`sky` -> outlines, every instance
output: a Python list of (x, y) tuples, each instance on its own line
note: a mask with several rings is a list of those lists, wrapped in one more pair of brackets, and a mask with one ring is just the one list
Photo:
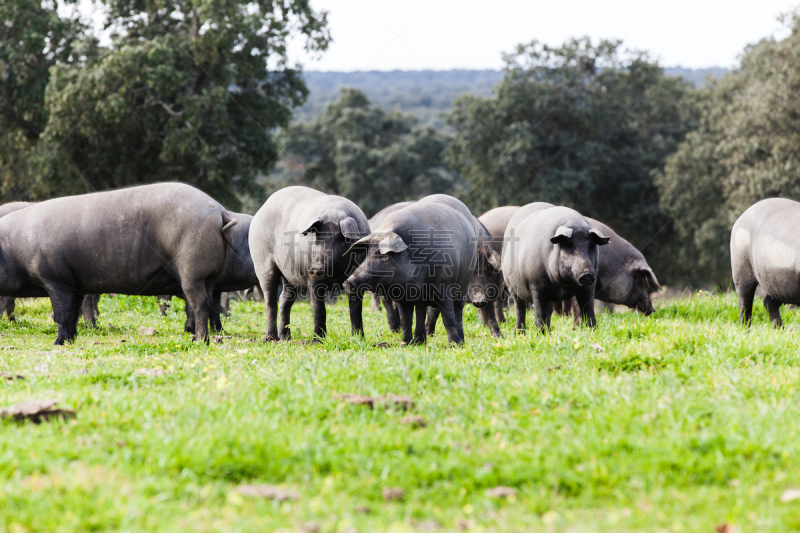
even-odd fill
[(746, 45), (772, 35), (780, 37), (788, 33), (777, 19), (779, 15), (795, 8), (799, 1), (771, 0), (549, 0), (311, 0), (315, 9), (328, 11), (333, 43), (320, 59), (308, 57), (295, 45), (293, 55), (307, 70), (340, 71), (385, 70), (499, 69), (503, 67), (502, 54), (513, 51), (518, 44), (536, 39), (555, 46), (574, 36), (623, 39), (626, 47), (647, 51), (664, 66), (681, 66), (689, 68), (735, 67), (740, 53)]
[[(327, 11), (333, 40), (328, 50), (318, 57), (306, 55), (299, 40), (290, 47), (291, 62), (301, 64), (305, 70), (328, 71), (484, 69), (502, 69), (504, 53), (512, 52), (518, 44), (537, 40), (552, 45), (559, 45), (571, 37), (589, 36), (594, 39), (622, 39), (626, 48), (646, 51), (663, 66), (692, 68), (735, 67), (745, 46), (770, 36), (782, 37), (788, 33), (776, 17), (797, 8), (799, 0), (491, 0), (310, 0), (314, 9)], [(80, 11), (102, 26), (102, 14), (92, 13), (92, 0), (80, 0)]]

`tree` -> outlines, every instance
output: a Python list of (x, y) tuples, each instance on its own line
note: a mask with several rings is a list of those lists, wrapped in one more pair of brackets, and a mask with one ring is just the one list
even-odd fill
[(29, 179), (33, 172), (28, 155), (36, 146), (48, 119), (48, 112), (44, 105), (45, 91), (50, 79), (50, 68), (58, 64), (68, 65), (82, 62), (91, 54), (94, 41), (85, 37), (86, 26), (74, 15), (59, 15), (57, 3), (43, 3), (39, 0), (0, 0), (0, 40), (3, 44), (0, 48), (0, 195), (4, 200), (27, 199), (37, 196), (36, 182)]
[(466, 199), (479, 211), (503, 205), (545, 201), (574, 208), (586, 215), (602, 220), (644, 251), (661, 275), (669, 265), (669, 255), (663, 245), (671, 239), (663, 230), (668, 219), (661, 206), (652, 173), (663, 165), (664, 158), (674, 151), (695, 122), (694, 88), (682, 79), (665, 76), (662, 68), (642, 53), (621, 51), (620, 42), (602, 41), (594, 45), (588, 38), (572, 40), (557, 49), (537, 42), (520, 46), (515, 54), (506, 56), (506, 70), (493, 98), (465, 96), (457, 101), (448, 123), (457, 131), (447, 157), (468, 184)]
[(444, 169), (443, 154), (447, 144), (447, 138), (430, 127), (417, 127), (412, 117), (395, 111), (388, 112), (372, 106), (364, 93), (356, 89), (345, 88), (337, 101), (331, 103), (317, 119), (307, 124), (294, 124), (285, 131), (282, 137), (284, 147), (282, 152), (287, 168), (286, 180), (291, 183), (303, 184), (351, 199), (367, 213), (372, 214), (389, 204), (440, 192), (453, 191), (454, 177)]
[(42, 179), (53, 193), (68, 194), (172, 179), (192, 183), (232, 207), (239, 207), (242, 196), (259, 195), (256, 178), (270, 166), (278, 153), (273, 131), (289, 122), (292, 108), (301, 105), (308, 93), (299, 70), (288, 67), (287, 41), (294, 36), (304, 37), (308, 51), (325, 51), (329, 41), (325, 12), (315, 12), (306, 0), (255, 0), (243, 3), (208, 0), (105, 0), (113, 44), (80, 68), (65, 63), (52, 67), (45, 103), (50, 115), (42, 136), (45, 150), (40, 154)]
[(783, 40), (768, 38), (745, 48), (739, 68), (705, 89), (699, 130), (687, 136), (675, 154), (668, 158), (664, 171), (657, 178), (664, 208), (670, 213), (682, 242), (682, 256), (692, 259), (697, 268), (685, 269), (685, 278), (690, 281), (712, 283), (727, 286), (731, 276), (729, 246), (731, 227), (740, 214), (758, 200), (770, 197), (800, 198), (800, 16), (796, 13), (783, 18), (791, 33)]

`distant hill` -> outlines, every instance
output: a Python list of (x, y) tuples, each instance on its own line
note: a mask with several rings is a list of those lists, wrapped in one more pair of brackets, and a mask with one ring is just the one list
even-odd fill
[[(337, 98), (341, 87), (347, 86), (358, 88), (365, 92), (372, 102), (384, 109), (398, 109), (413, 115), (423, 124), (429, 124), (438, 129), (447, 129), (444, 120), (440, 115), (450, 110), (453, 100), (461, 94), (468, 93), (483, 96), (491, 96), (493, 88), (502, 78), (503, 72), (498, 70), (397, 71), (333, 72), (305, 71), (304, 76), (310, 93), (307, 103), (295, 111), (294, 119), (301, 122), (311, 121), (322, 112), (327, 104)], [(679, 67), (664, 68), (668, 75), (680, 76), (699, 87), (704, 84), (708, 76), (719, 77), (726, 73), (728, 69), (718, 67), (705, 69), (687, 69)]]
[(679, 67), (670, 67), (663, 69), (667, 75), (681, 77), (693, 84), (699, 88), (705, 84), (708, 77), (719, 78), (731, 70), (730, 69), (721, 67), (714, 67), (702, 69), (691, 69)]

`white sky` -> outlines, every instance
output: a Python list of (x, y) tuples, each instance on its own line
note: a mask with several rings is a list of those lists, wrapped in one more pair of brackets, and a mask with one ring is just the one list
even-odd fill
[[(311, 0), (315, 9), (328, 11), (333, 41), (321, 58), (307, 57), (298, 42), (292, 48), (292, 59), (302, 64), (306, 70), (344, 71), (383, 70), (499, 69), (503, 67), (502, 54), (514, 50), (516, 45), (536, 39), (557, 46), (570, 37), (622, 38), (626, 47), (647, 51), (664, 66), (699, 68), (716, 66), (733, 67), (745, 45), (771, 35), (781, 36), (787, 34), (776, 17), (797, 7), (799, 0), (492, 0)], [(91, 0), (80, 0), (81, 12), (91, 17)], [(100, 24), (101, 16), (95, 14), (95, 21)]]
[(306, 70), (352, 71), (356, 70), (487, 69), (503, 68), (502, 53), (513, 51), (517, 44), (536, 39), (552, 45), (560, 44), (570, 37), (588, 35), (594, 38), (621, 38), (627, 47), (646, 50), (664, 66), (699, 68), (715, 66), (734, 67), (744, 46), (771, 35), (785, 35), (777, 16), (794, 8), (800, 1), (772, 0), (549, 0), (311, 0), (314, 8), (328, 10), (333, 42), (321, 59), (315, 60), (295, 54)]

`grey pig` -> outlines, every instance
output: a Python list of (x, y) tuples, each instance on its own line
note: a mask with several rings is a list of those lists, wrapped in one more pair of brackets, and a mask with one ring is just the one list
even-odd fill
[(554, 303), (576, 297), (584, 319), (592, 328), (596, 325), (593, 302), (598, 266), (599, 246), (608, 244), (609, 239), (593, 226), (576, 210), (540, 202), (521, 207), (511, 218), (505, 232), (502, 259), (504, 279), (510, 293), (514, 296), (516, 311), (516, 331), (524, 331), (526, 310), (525, 301), (530, 302), (534, 309), (537, 327), (543, 331), (549, 330)]
[[(307, 187), (293, 186), (282, 189), (271, 195), (252, 219), (249, 236), (250, 248), (257, 276), (265, 297), (267, 308), (267, 324), (265, 342), (291, 339), (290, 322), (290, 311), (300, 288), (309, 290), (314, 318), (314, 339), (316, 343), (327, 334), (325, 301), (328, 293), (339, 288), (348, 276), (360, 263), (364, 256), (364, 250), (351, 250), (352, 244), (363, 236), (369, 234), (369, 223), (360, 208), (348, 199), (323, 193)], [(352, 334), (363, 334), (362, 309), (362, 295), (349, 295), (349, 306)], [(278, 303), (278, 287), (282, 281), (284, 286), (280, 296), (280, 327), (277, 323)]]
[[(426, 342), (425, 320), (427, 307), (436, 305), (440, 310), (448, 338), (452, 343), (464, 344), (462, 316), (466, 293), (475, 268), (477, 251), (477, 240), (472, 223), (458, 211), (446, 205), (435, 202), (417, 202), (388, 215), (379, 227), (372, 229), (372, 233), (356, 242), (353, 248), (366, 248), (366, 259), (345, 282), (345, 289), (352, 295), (368, 290), (377, 293), (398, 304), (401, 312), (403, 339), (406, 344), (417, 344)], [(415, 311), (416, 319), (412, 335), (412, 319)]]
[(800, 223), (800, 203), (783, 198), (773, 198), (760, 201), (748, 208), (738, 219), (732, 227), (730, 245), (732, 276), (739, 302), (740, 318), (743, 324), (749, 325), (752, 317), (752, 309), (756, 288), (760, 286), (765, 292), (764, 303), (774, 327), (782, 327), (780, 308), (782, 304), (800, 304), (800, 244), (797, 234), (797, 228)]
[(155, 295), (183, 291), (195, 313), (197, 323), (195, 340), (207, 340), (208, 317), (214, 281), (224, 270), (230, 245), (230, 231), (235, 222), (220, 204), (204, 193), (188, 185), (179, 183), (159, 183), (116, 190), (52, 199), (12, 213), (0, 219), (0, 295), (19, 297), (50, 297), (58, 330), (56, 344), (61, 345), (77, 336), (76, 326), (84, 295), (109, 292), (128, 294)]

